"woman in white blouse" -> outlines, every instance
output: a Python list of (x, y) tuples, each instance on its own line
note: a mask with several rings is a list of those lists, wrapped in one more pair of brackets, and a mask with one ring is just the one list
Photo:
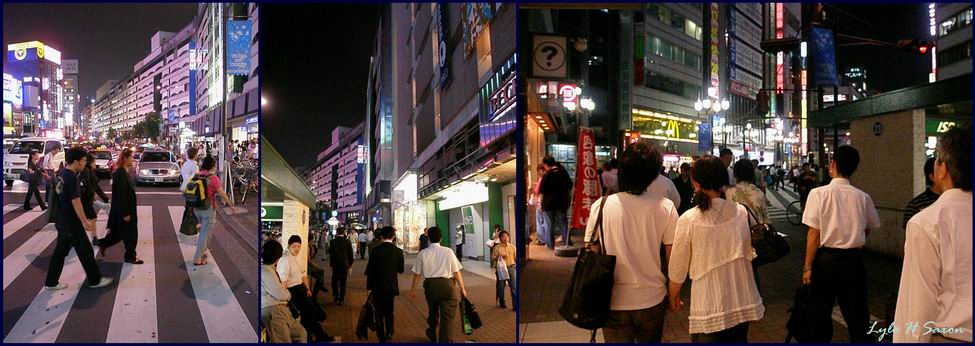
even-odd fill
[(669, 253), (677, 223), (678, 213), (673, 202), (661, 195), (647, 192), (647, 187), (656, 179), (666, 179), (657, 173), (662, 165), (662, 154), (646, 144), (636, 143), (627, 146), (619, 159), (617, 181), (619, 192), (596, 200), (592, 206), (586, 229), (585, 241), (589, 243), (598, 229), (596, 224), (600, 206), (605, 201), (603, 208), (601, 243), (608, 255), (616, 256), (615, 277), (610, 304), (610, 314), (603, 332), (606, 343), (657, 343), (661, 341), (666, 307), (666, 277), (662, 270), (660, 251), (662, 247)]
[(678, 220), (669, 265), (669, 275), (670, 281), (668, 294), (671, 311), (676, 312), (683, 306), (680, 296), (682, 284), (689, 276), (694, 282), (691, 289), (691, 304), (689, 318), (689, 331), (693, 342), (747, 342), (748, 322), (761, 319), (764, 314), (764, 307), (755, 284), (751, 262), (755, 254), (750, 245), (748, 213), (742, 205), (720, 198), (720, 190), (728, 181), (727, 171), (720, 159), (712, 156), (704, 156), (695, 161), (691, 172), (697, 206), (684, 213)]

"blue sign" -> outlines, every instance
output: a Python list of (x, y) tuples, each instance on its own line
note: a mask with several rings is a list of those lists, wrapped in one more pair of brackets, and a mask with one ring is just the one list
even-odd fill
[(820, 28), (811, 28), (813, 55), (815, 67), (815, 76), (817, 85), (838, 86), (836, 62), (835, 47), (832, 30)]
[(227, 74), (236, 75), (245, 75), (249, 74), (250, 66), (250, 51), (251, 33), (252, 25), (250, 20), (229, 20), (227, 24)]
[[(196, 110), (197, 106), (196, 99), (196, 83), (193, 81), (196, 81), (196, 68), (190, 68), (189, 71), (189, 81), (188, 86), (189, 90), (189, 97), (188, 112), (190, 116), (196, 115)], [(195, 40), (189, 40), (189, 48), (191, 51), (195, 51)], [(190, 59), (197, 59), (196, 54), (191, 54)], [(191, 61), (191, 67), (196, 61)]]
[(175, 123), (176, 111), (172, 109), (170, 109), (168, 113), (168, 123), (172, 124)]
[(709, 153), (712, 151), (711, 144), (712, 133), (711, 124), (707, 123), (703, 123), (698, 126), (698, 132), (699, 152)]

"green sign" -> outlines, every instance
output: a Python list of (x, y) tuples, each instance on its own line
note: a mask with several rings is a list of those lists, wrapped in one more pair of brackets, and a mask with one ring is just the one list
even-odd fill
[(261, 221), (283, 221), (283, 206), (271, 205), (262, 205), (260, 210), (261, 216)]
[(942, 133), (947, 132), (947, 130), (958, 125), (955, 121), (950, 121), (935, 119), (927, 119), (925, 122), (925, 135), (936, 135)]

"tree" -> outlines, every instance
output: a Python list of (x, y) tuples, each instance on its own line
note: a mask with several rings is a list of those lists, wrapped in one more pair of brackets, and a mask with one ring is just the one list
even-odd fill
[(146, 115), (144, 120), (141, 122), (143, 125), (143, 132), (144, 136), (153, 140), (154, 141), (158, 141), (161, 132), (160, 128), (162, 123), (162, 119), (160, 114), (156, 112), (151, 112)]
[(113, 140), (118, 136), (117, 130), (115, 128), (111, 128), (107, 131), (107, 135), (106, 133), (108, 139)]

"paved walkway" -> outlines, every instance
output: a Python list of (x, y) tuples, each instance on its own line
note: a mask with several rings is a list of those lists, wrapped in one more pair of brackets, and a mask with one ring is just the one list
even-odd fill
[[(463, 335), (459, 327), (454, 337), (454, 342), (505, 343), (514, 343), (516, 329), (516, 313), (511, 309), (512, 303), (509, 291), (505, 290), (508, 309), (498, 308), (495, 297), (495, 280), (488, 263), (465, 259), (461, 264), (465, 267), (462, 271), (469, 298), (476, 307), (484, 324), (471, 335)], [(319, 294), (319, 301), (325, 308), (328, 317), (324, 329), (331, 335), (336, 337), (338, 342), (346, 343), (359, 342), (378, 342), (374, 332), (370, 332), (369, 340), (358, 340), (355, 335), (355, 328), (361, 308), (367, 296), (366, 285), (366, 278), (363, 273), (368, 260), (360, 260), (356, 258), (348, 282), (348, 291), (345, 305), (339, 306), (331, 302), (331, 292)], [(412, 282), (411, 268), (416, 258), (416, 254), (406, 254), (405, 274), (399, 275), (399, 286), (402, 293), (395, 300), (395, 335), (391, 342), (410, 343), (429, 343), (425, 335), (427, 307), (423, 294), (422, 282), (418, 284), (416, 302), (410, 302), (409, 293)], [(326, 287), (330, 289), (331, 271), (326, 260), (327, 256), (322, 253), (312, 261), (325, 271)]]

